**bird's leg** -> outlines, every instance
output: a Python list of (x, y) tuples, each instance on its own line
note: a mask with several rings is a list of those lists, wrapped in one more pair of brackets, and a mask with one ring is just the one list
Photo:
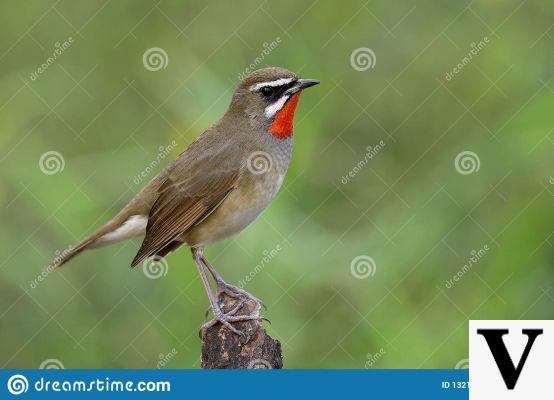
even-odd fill
[(259, 299), (255, 297), (246, 291), (235, 286), (230, 284), (226, 283), (223, 279), (217, 272), (203, 254), (200, 258), (212, 276), (216, 283), (218, 295), (221, 293), (225, 293), (232, 297), (237, 298), (245, 298), (254, 301), (258, 306), (258, 312), (261, 307), (267, 309), (266, 305)]
[(223, 312), (218, 304), (217, 300), (212, 292), (209, 281), (201, 261), (201, 257), (193, 252), (193, 258), (197, 266), (203, 283), (211, 305), (211, 309), (214, 315), (214, 319), (202, 325), (202, 329), (206, 329), (220, 322), (234, 333), (242, 337), (247, 341), (249, 339), (247, 335), (239, 330), (232, 326), (231, 322), (235, 322), (251, 320), (259, 320), (260, 318), (258, 313), (254, 313), (250, 315), (234, 316), (244, 304), (241, 300), (233, 309), (226, 313)]

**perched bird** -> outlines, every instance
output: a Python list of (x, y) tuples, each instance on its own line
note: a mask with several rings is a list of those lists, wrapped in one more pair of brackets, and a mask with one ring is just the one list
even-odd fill
[[(147, 258), (161, 259), (184, 244), (189, 247), (208, 295), (214, 319), (201, 326), (206, 328), (220, 322), (236, 334), (243, 334), (231, 324), (237, 321), (259, 319), (259, 308), (250, 315), (235, 315), (241, 305), (226, 313), (222, 311), (217, 302), (217, 295), (223, 291), (232, 297), (253, 299), (260, 305), (260, 301), (245, 291), (225, 282), (204, 255), (204, 247), (241, 231), (263, 211), (279, 190), (290, 162), (293, 142), (293, 118), (301, 91), (320, 82), (316, 80), (299, 78), (285, 68), (271, 67), (254, 71), (239, 84), (225, 113), (221, 119), (199, 136), (168, 166), (148, 183), (115, 217), (98, 230), (54, 259), (47, 268), (59, 267), (82, 251), (145, 235), (143, 242), (131, 265), (135, 266)], [(217, 294), (212, 292), (206, 269), (214, 279), (217, 287)]]

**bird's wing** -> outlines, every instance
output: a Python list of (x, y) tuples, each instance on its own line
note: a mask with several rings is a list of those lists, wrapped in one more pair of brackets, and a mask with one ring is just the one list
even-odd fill
[(240, 161), (231, 155), (237, 154), (231, 145), (218, 148), (192, 158), (189, 151), (183, 152), (170, 168), (166, 179), (159, 188), (159, 194), (150, 211), (146, 231), (146, 235), (140, 248), (131, 265), (135, 266), (146, 258), (162, 252), (165, 247), (195, 224), (213, 212), (234, 189), (240, 174)]

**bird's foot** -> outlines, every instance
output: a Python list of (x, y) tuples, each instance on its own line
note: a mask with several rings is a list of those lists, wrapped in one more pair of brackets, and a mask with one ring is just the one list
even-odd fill
[(246, 291), (237, 287), (233, 285), (228, 284), (223, 281), (217, 281), (217, 289), (218, 295), (224, 293), (234, 298), (250, 300), (254, 302), (258, 305), (258, 312), (262, 306), (267, 311), (267, 306), (259, 299)]
[(214, 318), (202, 325), (201, 329), (205, 330), (215, 325), (219, 322), (221, 323), (231, 331), (244, 339), (246, 344), (250, 339), (250, 335), (244, 332), (239, 330), (232, 325), (232, 323), (237, 322), (249, 321), (254, 320), (258, 321), (262, 320), (259, 314), (259, 310), (256, 310), (250, 314), (244, 315), (234, 315), (244, 306), (244, 301), (240, 301), (234, 308), (227, 312), (223, 312), (219, 306), (213, 310)]

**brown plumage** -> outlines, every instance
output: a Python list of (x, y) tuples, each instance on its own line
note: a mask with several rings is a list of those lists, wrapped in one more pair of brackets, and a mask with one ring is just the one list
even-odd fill
[(317, 81), (300, 79), (294, 74), (284, 68), (266, 68), (254, 72), (244, 79), (235, 92), (228, 110), (220, 120), (196, 139), (167, 167), (144, 187), (111, 221), (51, 262), (48, 267), (58, 267), (86, 249), (98, 247), (145, 234), (143, 242), (131, 265), (135, 266), (149, 257), (163, 257), (183, 245), (190, 247), (208, 293), (215, 318), (211, 323), (222, 322), (233, 331), (240, 334), (230, 323), (237, 320), (232, 314), (222, 314), (206, 281), (205, 266), (216, 281), (219, 290), (240, 297), (251, 297), (248, 293), (225, 283), (205, 258), (203, 252), (204, 246), (240, 231), (259, 215), (279, 190), (289, 164), (292, 148), (292, 121), (299, 93), (302, 89), (317, 84)]

